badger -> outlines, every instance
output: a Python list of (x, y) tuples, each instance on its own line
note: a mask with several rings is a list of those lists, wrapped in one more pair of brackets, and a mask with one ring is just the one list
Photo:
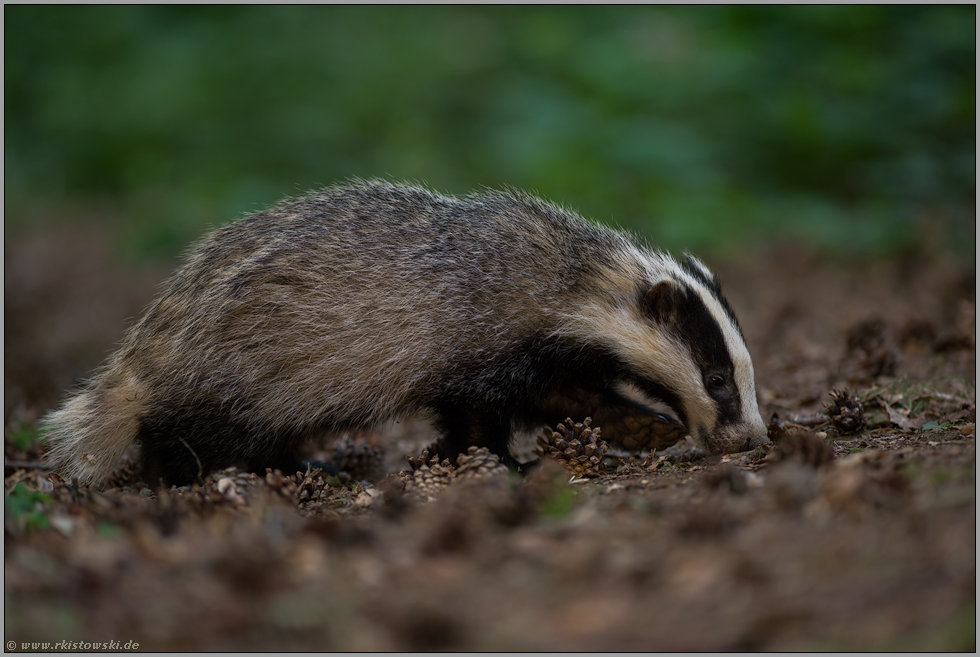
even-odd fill
[(516, 190), (486, 190), (458, 198), (415, 185), (354, 180), (283, 202), (218, 228), (189, 248), (182, 264), (94, 376), (42, 421), (50, 465), (64, 474), (99, 486), (133, 443), (138, 441), (145, 482), (166, 485), (186, 484), (219, 468), (237, 465), (259, 471), (291, 461), (308, 438), (373, 426), (407, 415), (429, 417), (438, 431), (437, 453), (451, 459), (471, 446), (483, 446), (514, 467), (508, 448), (513, 432), (590, 415), (605, 437), (632, 449), (661, 449), (687, 435), (712, 454), (743, 451), (767, 440), (757, 405), (753, 367), (740, 325), (715, 276), (691, 254), (678, 261), (626, 233), (587, 221), (575, 213)]

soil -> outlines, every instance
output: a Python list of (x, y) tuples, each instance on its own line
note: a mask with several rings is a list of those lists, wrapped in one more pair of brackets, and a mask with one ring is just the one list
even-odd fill
[[(688, 440), (662, 452), (631, 454), (609, 447), (596, 471), (576, 478), (553, 459), (526, 474), (507, 473), (481, 454), (471, 455), (470, 468), (406, 462), (434, 437), (425, 424), (410, 419), (376, 433), (347, 436), (321, 449), (345, 464), (342, 474), (222, 471), (193, 486), (156, 492), (140, 485), (125, 462), (111, 488), (94, 490), (39, 467), (44, 448), (24, 443), (36, 419), (102, 360), (166, 275), (164, 269), (133, 272), (112, 264), (106, 238), (91, 230), (23, 235), (5, 245), (5, 638), (16, 650), (54, 648), (61, 642), (157, 650), (665, 651), (678, 650), (975, 650), (976, 528), (975, 413), (975, 268), (935, 255), (885, 262), (832, 262), (788, 245), (763, 251), (742, 263), (717, 266), (754, 356), (761, 412), (770, 425), (772, 444), (749, 453), (705, 456)], [(828, 413), (832, 391), (846, 388), (859, 400), (863, 428), (844, 436)]]

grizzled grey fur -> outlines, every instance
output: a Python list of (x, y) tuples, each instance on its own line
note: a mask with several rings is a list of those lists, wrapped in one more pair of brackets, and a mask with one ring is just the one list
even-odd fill
[(45, 421), (52, 464), (65, 474), (100, 483), (133, 440), (140, 441), (146, 476), (154, 482), (183, 483), (232, 463), (257, 468), (286, 462), (305, 439), (334, 431), (370, 426), (408, 414), (430, 416), (442, 434), (439, 451), (451, 459), (471, 445), (485, 446), (513, 465), (507, 447), (513, 430), (591, 416), (605, 438), (635, 449), (665, 447), (688, 433), (711, 451), (738, 451), (766, 435), (756, 404), (751, 361), (735, 317), (714, 276), (692, 256), (680, 262), (646, 248), (625, 234), (589, 222), (571, 212), (517, 192), (484, 192), (457, 199), (410, 185), (357, 181), (290, 200), (212, 231), (189, 250), (185, 261), (93, 379)]

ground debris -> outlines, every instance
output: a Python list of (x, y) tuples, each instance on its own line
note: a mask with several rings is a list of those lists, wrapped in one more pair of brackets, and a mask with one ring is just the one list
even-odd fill
[(858, 380), (872, 380), (877, 377), (894, 375), (900, 358), (891, 330), (883, 318), (873, 317), (856, 323), (848, 332), (846, 338), (847, 351), (844, 367), (849, 373), (849, 377)]
[(774, 441), (774, 447), (767, 457), (771, 462), (776, 463), (787, 460), (795, 460), (811, 467), (818, 468), (830, 463), (834, 457), (833, 448), (826, 438), (808, 431), (801, 432), (787, 432), (777, 437)]
[(362, 437), (354, 437), (345, 433), (332, 447), (332, 457), (329, 462), (334, 464), (339, 470), (354, 479), (375, 482), (383, 478), (386, 473), (384, 468), (385, 462), (384, 450), (380, 447), (372, 444)]
[[(432, 442), (432, 432), (343, 436), (317, 456), (333, 463), (338, 448), (349, 453), (349, 482), (309, 469), (299, 472), (221, 470), (187, 487), (152, 490), (140, 484), (136, 459), (125, 459), (108, 487), (99, 490), (43, 469), (43, 448), (26, 440), (43, 409), (27, 406), (22, 392), (8, 409), (5, 431), (5, 629), (10, 642), (130, 638), (147, 651), (618, 651), (877, 650), (974, 651), (975, 642), (976, 514), (974, 273), (926, 262), (911, 279), (875, 263), (856, 269), (776, 254), (721, 273), (752, 351), (763, 417), (770, 419), (771, 444), (743, 454), (705, 454), (690, 437), (663, 451), (604, 452), (600, 469), (581, 480), (551, 458), (514, 476), (486, 452), (458, 455), (455, 464), (423, 452), (407, 466), (394, 460)], [(859, 401), (867, 426), (847, 434), (856, 421), (834, 426), (834, 390)], [(381, 444), (387, 444), (387, 477), (363, 474), (376, 466)], [(837, 423), (857, 414), (847, 401)], [(57, 324), (32, 315), (32, 327)], [(23, 353), (13, 341), (7, 353)]]
[(704, 486), (710, 490), (719, 490), (738, 495), (742, 494), (748, 491), (749, 485), (747, 476), (744, 472), (729, 463), (722, 463), (717, 469), (707, 472), (701, 477), (701, 481)]
[(696, 445), (689, 437), (683, 441), (662, 450), (649, 453), (644, 462), (645, 467), (655, 470), (668, 465), (680, 465), (697, 463), (704, 460), (707, 455), (706, 451)]

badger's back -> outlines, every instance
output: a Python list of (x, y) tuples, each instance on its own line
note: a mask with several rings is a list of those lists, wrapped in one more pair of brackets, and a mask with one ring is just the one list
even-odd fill
[(529, 339), (547, 344), (581, 297), (629, 295), (649, 264), (643, 252), (624, 236), (531, 197), (495, 192), (454, 199), (411, 186), (371, 181), (324, 190), (219, 228), (192, 247), (178, 270), (95, 379), (47, 421), (54, 462), (71, 474), (98, 482), (138, 434), (153, 460), (192, 459), (201, 472), (214, 462), (255, 456), (276, 457), (300, 436), (331, 429), (368, 424), (406, 412), (424, 411), (445, 401), (470, 396), (492, 403), (495, 395), (506, 402), (503, 390), (533, 383), (518, 370)]

